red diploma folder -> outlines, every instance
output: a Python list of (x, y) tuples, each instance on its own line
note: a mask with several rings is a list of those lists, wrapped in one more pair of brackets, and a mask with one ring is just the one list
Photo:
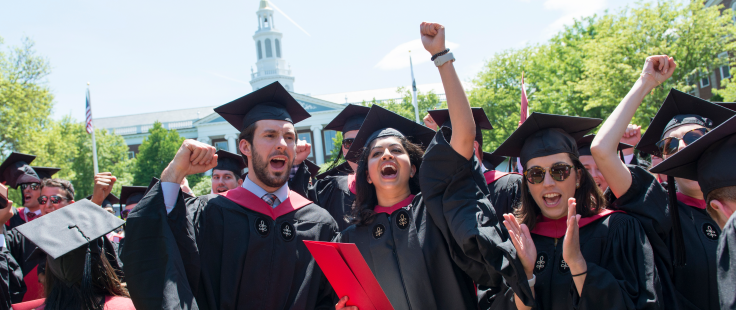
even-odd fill
[(339, 297), (348, 296), (347, 306), (356, 306), (361, 310), (394, 310), (377, 280), (355, 245), (351, 243), (340, 243), (309, 241), (304, 242)]

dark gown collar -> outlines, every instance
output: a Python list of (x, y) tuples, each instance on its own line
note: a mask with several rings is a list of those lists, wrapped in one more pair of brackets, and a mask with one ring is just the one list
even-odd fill
[(277, 207), (273, 208), (259, 197), (241, 186), (236, 188), (219, 194), (243, 207), (262, 214), (270, 216), (274, 220), (281, 216), (301, 208), (312, 203), (312, 202), (295, 192), (290, 190), (288, 199), (280, 203)]
[(487, 184), (490, 184), (503, 177), (504, 176), (511, 174), (516, 174), (521, 175), (521, 174), (513, 172), (505, 172), (494, 170), (489, 170), (484, 173), (484, 174)]
[(379, 213), (385, 213), (390, 215), (391, 214), (395, 211), (408, 205), (410, 205), (413, 200), (415, 196), (416, 195), (409, 195), (407, 198), (390, 207), (382, 207), (377, 205), (374, 209), (374, 212)]
[(706, 204), (705, 200), (703, 200), (691, 197), (679, 192), (676, 193), (678, 200), (686, 205), (700, 209), (706, 210)]
[[(541, 220), (535, 226), (531, 233), (552, 238), (560, 238), (565, 235), (567, 227), (567, 216), (554, 220), (541, 216), (540, 215)], [(613, 213), (619, 212), (624, 213), (623, 211), (606, 209), (595, 215), (589, 217), (581, 218), (579, 221), (579, 227), (581, 228)]]
[(356, 174), (349, 174), (347, 178), (348, 186), (349, 189), (353, 194), (357, 194), (356, 189), (356, 182), (355, 180)]

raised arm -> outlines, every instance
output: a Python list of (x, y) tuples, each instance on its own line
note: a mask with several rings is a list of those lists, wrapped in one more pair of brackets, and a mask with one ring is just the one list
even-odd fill
[(645, 96), (654, 88), (670, 77), (676, 68), (676, 64), (673, 58), (663, 55), (647, 57), (641, 75), (627, 95), (605, 121), (591, 144), (591, 153), (600, 171), (606, 180), (613, 194), (618, 197), (627, 192), (632, 183), (631, 173), (619, 157), (617, 153), (618, 143), (626, 131), (629, 124)]
[[(453, 149), (467, 159), (470, 159), (473, 153), (475, 134), (475, 124), (467, 97), (453, 65), (453, 61), (448, 61), (438, 67), (445, 92), (451, 121), (452, 121), (453, 131), (450, 143)], [(421, 39), (425, 48), (430, 54), (435, 55), (445, 50), (445, 29), (441, 24), (424, 22), (420, 25)]]

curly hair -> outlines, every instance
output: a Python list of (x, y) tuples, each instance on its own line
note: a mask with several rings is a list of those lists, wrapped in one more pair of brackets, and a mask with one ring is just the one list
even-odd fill
[[(367, 147), (363, 149), (358, 162), (358, 167), (356, 173), (356, 198), (353, 204), (350, 215), (346, 215), (345, 218), (348, 222), (359, 226), (372, 224), (375, 216), (374, 208), (378, 202), (375, 186), (367, 182), (368, 170), (368, 159), (370, 151), (378, 139), (376, 139)], [(421, 165), (424, 152), (420, 146), (411, 142), (404, 137), (396, 137), (407, 152), (409, 156), (411, 165), (416, 167), (416, 173), (408, 180), (411, 193), (416, 194), (420, 192), (419, 181), (419, 166)]]
[(41, 188), (46, 187), (55, 187), (60, 188), (66, 192), (65, 197), (71, 201), (74, 200), (74, 196), (75, 192), (74, 188), (71, 182), (67, 180), (57, 178), (49, 179), (47, 178), (43, 180), (42, 179)]
[[(592, 176), (584, 167), (577, 156), (568, 153), (572, 162), (576, 172), (581, 174), (581, 180), (579, 188), (576, 189), (574, 197), (577, 202), (576, 208), (578, 213), (583, 218), (597, 214), (607, 207), (607, 201), (602, 192), (595, 182)], [(520, 207), (516, 208), (515, 215), (521, 224), (525, 224), (531, 231), (535, 226), (541, 215), (541, 211), (529, 190), (527, 178), (523, 178), (521, 189), (521, 202)], [(526, 162), (523, 167), (526, 171)]]

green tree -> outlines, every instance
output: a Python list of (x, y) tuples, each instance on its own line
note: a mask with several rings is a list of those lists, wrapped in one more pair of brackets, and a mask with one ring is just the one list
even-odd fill
[[(3, 121), (3, 126), (0, 126), (0, 151), (5, 154), (10, 151), (17, 151), (23, 148), (19, 145), (24, 141), (28, 141), (29, 133), (40, 132), (48, 126), (53, 98), (45, 79), (50, 72), (50, 65), (47, 59), (38, 55), (34, 48), (34, 42), (27, 38), (23, 38), (21, 47), (12, 47), (7, 50), (0, 49), (0, 117)], [(4, 42), (0, 37), (0, 48)]]
[[(139, 152), (136, 159), (137, 161), (134, 171), (134, 184), (140, 186), (147, 186), (152, 177), (159, 177), (163, 171), (174, 157), (179, 148), (184, 140), (184, 138), (180, 136), (176, 130), (168, 130), (164, 128), (160, 122), (155, 122), (152, 128), (149, 129), (149, 135), (143, 141), (139, 147)], [(190, 184), (197, 184), (189, 178)]]
[(674, 57), (679, 66), (673, 77), (646, 97), (633, 122), (646, 127), (671, 88), (687, 91), (692, 90), (696, 81), (727, 61), (716, 57), (720, 52), (734, 50), (736, 33), (731, 10), (720, 11), (722, 6), (705, 8), (702, 1), (692, 1), (684, 4), (673, 0), (663, 0), (656, 3), (639, 3), (635, 7), (584, 18), (567, 27), (547, 42), (518, 49), (504, 51), (491, 58), (473, 81), (476, 87), (470, 91), (470, 105), (483, 107), (493, 124), (494, 130), (484, 136), (484, 151), (494, 150), (518, 127), (521, 89), (521, 75), (524, 71), (531, 112), (540, 112), (602, 118), (606, 118), (628, 92), (640, 74), (645, 58), (650, 55), (667, 54)]
[(190, 182), (191, 188), (195, 196), (197, 196), (206, 195), (210, 193), (212, 188), (212, 179), (210, 178), (201, 178), (201, 180), (197, 183), (191, 183), (191, 180)]
[[(114, 194), (119, 194), (122, 186), (133, 184), (133, 176), (132, 172), (135, 165), (135, 160), (128, 159), (128, 147), (123, 137), (110, 133), (106, 130), (95, 129), (95, 135), (97, 146), (98, 167), (100, 172), (111, 172), (117, 179), (112, 192)], [(72, 165), (71, 169), (75, 174), (72, 182), (75, 188), (77, 199), (89, 196), (93, 193), (94, 181), (94, 169), (93, 165), (91, 135), (87, 134), (83, 124), (79, 123), (80, 127), (82, 131), (79, 138), (75, 142), (78, 153)]]

